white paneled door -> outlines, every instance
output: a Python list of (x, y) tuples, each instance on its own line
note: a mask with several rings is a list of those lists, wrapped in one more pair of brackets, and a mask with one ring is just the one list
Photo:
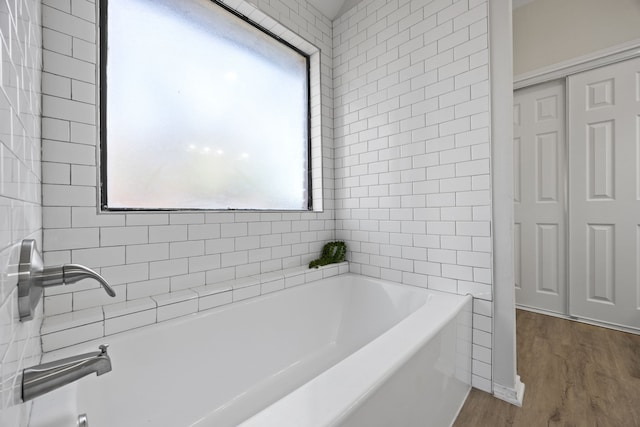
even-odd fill
[(634, 59), (574, 75), (568, 78), (569, 98), (569, 110), (570, 268), (570, 314), (582, 318), (595, 320), (640, 329), (640, 59)]
[(515, 91), (514, 98), (514, 208), (515, 225), (514, 230), (516, 303), (521, 306), (566, 314), (566, 295), (567, 291), (566, 276), (565, 183), (566, 170), (565, 147), (565, 120), (564, 81), (555, 81)]

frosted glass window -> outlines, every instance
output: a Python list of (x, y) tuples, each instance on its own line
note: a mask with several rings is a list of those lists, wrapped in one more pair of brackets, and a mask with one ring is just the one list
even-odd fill
[(102, 6), (107, 8), (107, 32), (102, 34), (103, 50), (106, 41), (106, 59), (103, 51), (102, 88), (102, 153), (103, 209), (228, 209), (309, 210), (309, 111), (308, 57), (209, 0), (103, 0)]

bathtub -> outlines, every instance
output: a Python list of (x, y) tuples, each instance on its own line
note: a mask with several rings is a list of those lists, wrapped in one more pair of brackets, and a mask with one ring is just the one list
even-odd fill
[(75, 426), (78, 414), (87, 413), (90, 427), (137, 426), (169, 427), (274, 426), (280, 427), (333, 426), (447, 426), (452, 424), (470, 389), (471, 373), (471, 297), (448, 294), (350, 274), (345, 274), (291, 288), (278, 292), (46, 354), (44, 361), (95, 350), (100, 343), (108, 343), (113, 367), (112, 372), (99, 377), (92, 375), (35, 400), (30, 427)]

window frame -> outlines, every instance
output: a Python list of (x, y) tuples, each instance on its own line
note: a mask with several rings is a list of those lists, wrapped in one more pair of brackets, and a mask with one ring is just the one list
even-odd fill
[(308, 53), (254, 21), (245, 15), (218, 0), (207, 0), (237, 18), (238, 18), (304, 57), (306, 65), (306, 99), (307, 162), (307, 209), (272, 209), (208, 208), (153, 208), (109, 207), (107, 197), (107, 138), (107, 69), (108, 47), (108, 0), (99, 0), (99, 28), (98, 35), (99, 63), (98, 67), (99, 79), (98, 91), (99, 99), (96, 104), (99, 110), (98, 142), (99, 150), (99, 180), (98, 184), (99, 196), (99, 212), (194, 212), (314, 212), (314, 197), (312, 152), (313, 148), (312, 139), (312, 79), (311, 70), (312, 54)]

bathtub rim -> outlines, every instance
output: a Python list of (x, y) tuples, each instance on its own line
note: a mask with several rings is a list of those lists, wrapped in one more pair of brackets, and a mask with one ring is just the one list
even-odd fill
[[(448, 307), (443, 315), (439, 309), (437, 315), (432, 311), (433, 305), (425, 304), (393, 327), (341, 361), (263, 410), (241, 423), (239, 427), (282, 426), (293, 426), (298, 425), (331, 427), (338, 426), (372, 394), (377, 390), (447, 324), (460, 314), (467, 305), (471, 314), (473, 297), (469, 294), (460, 295), (372, 278), (372, 280), (412, 287), (439, 295), (444, 295), (452, 301), (452, 307)], [(335, 386), (351, 376), (355, 373), (362, 377), (354, 387), (345, 386), (341, 388)], [(319, 401), (322, 409), (316, 408), (310, 417), (305, 417), (310, 407), (305, 405), (305, 401)], [(336, 390), (349, 390), (350, 398), (343, 396), (336, 398)], [(365, 363), (370, 358), (377, 362), (373, 368)], [(419, 339), (411, 339), (414, 334), (421, 334)], [(390, 354), (383, 353), (385, 349), (391, 349)], [(430, 324), (428, 330), (424, 329), (424, 324)], [(458, 413), (464, 403), (464, 399), (458, 409)], [(437, 323), (426, 323), (435, 319)], [(399, 352), (400, 344), (404, 350)]]

